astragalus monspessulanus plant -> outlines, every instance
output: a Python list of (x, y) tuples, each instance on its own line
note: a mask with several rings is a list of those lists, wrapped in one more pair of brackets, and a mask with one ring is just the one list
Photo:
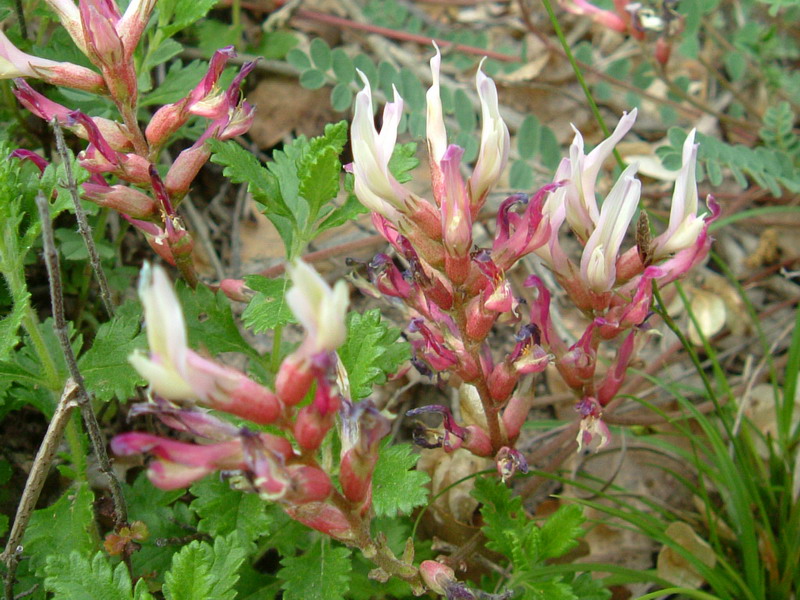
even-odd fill
[[(79, 164), (90, 173), (90, 179), (79, 188), (84, 199), (114, 210), (144, 234), (151, 247), (166, 261), (177, 266), (190, 285), (195, 285), (197, 278), (191, 255), (194, 243), (176, 209), (188, 192), (194, 179), (212, 154), (205, 144), (208, 139), (226, 140), (246, 133), (253, 121), (254, 108), (241, 98), (240, 88), (243, 78), (254, 68), (254, 63), (246, 63), (225, 90), (218, 83), (226, 64), (235, 54), (232, 46), (220, 49), (213, 55), (206, 75), (186, 96), (157, 110), (143, 129), (140, 123), (140, 78), (147, 75), (136, 71), (141, 64), (135, 54), (156, 5), (155, 0), (132, 0), (123, 12), (115, 2), (98, 0), (48, 0), (47, 4), (55, 13), (75, 44), (97, 70), (65, 62), (57, 62), (23, 53), (0, 31), (0, 78), (14, 79), (14, 93), (21, 104), (33, 114), (49, 122), (56, 120), (59, 126), (88, 141), (88, 146), (78, 156)], [(89, 115), (54, 102), (28, 85), (26, 78), (38, 79), (52, 85), (96, 94), (110, 100), (117, 109), (119, 120)], [(157, 169), (164, 149), (180, 129), (194, 116), (206, 118), (210, 122), (195, 143), (182, 151), (168, 167), (163, 180)], [(26, 149), (13, 153), (20, 158), (33, 160), (43, 170), (48, 163), (42, 158)]]
[[(360, 201), (371, 210), (374, 225), (393, 248), (394, 257), (379, 253), (368, 266), (365, 289), (387, 297), (404, 310), (417, 368), (460, 388), (462, 423), (457, 422), (449, 406), (424, 406), (408, 414), (439, 413), (443, 427), (418, 431), (417, 443), (450, 452), (463, 448), (479, 456), (493, 458), (503, 479), (526, 467), (525, 457), (514, 448), (534, 397), (525, 380), (551, 365), (575, 396), (579, 420), (575, 427), (578, 445), (605, 445), (610, 437), (602, 413), (619, 392), (628, 366), (644, 342), (654, 292), (684, 275), (706, 258), (711, 242), (707, 228), (719, 212), (715, 202), (709, 197), (710, 215), (699, 214), (695, 170), (697, 151), (693, 131), (684, 144), (682, 166), (676, 179), (667, 229), (654, 236), (644, 211), (639, 212), (632, 247), (623, 247), (639, 207), (641, 188), (635, 163), (626, 167), (600, 204), (595, 194), (596, 180), (606, 159), (635, 123), (636, 110), (623, 115), (612, 135), (586, 155), (582, 135), (576, 130), (568, 158), (563, 159), (552, 182), (532, 194), (514, 194), (500, 204), (490, 247), (474, 245), (473, 227), (492, 187), (499, 181), (509, 153), (509, 134), (501, 117), (495, 84), (478, 69), (476, 83), (482, 110), (482, 136), (479, 154), (471, 176), (462, 178), (460, 146), (448, 144), (439, 95), (440, 54), (431, 59), (432, 84), (427, 93), (427, 134), (433, 201), (418, 197), (395, 179), (389, 169), (404, 101), (397, 95), (384, 108), (381, 131), (374, 127), (371, 92), (367, 80), (357, 99), (352, 131), (354, 187)], [(552, 292), (536, 274), (526, 277), (524, 290), (513, 290), (506, 274), (528, 255), (535, 255), (551, 273), (587, 324), (576, 340), (564, 341), (555, 328), (549, 311)], [(597, 369), (602, 344), (617, 342), (615, 358), (609, 367)], [(583, 248), (579, 257), (571, 258), (561, 244), (568, 229)], [(489, 343), (489, 333), (503, 329), (512, 342), (505, 349)]]

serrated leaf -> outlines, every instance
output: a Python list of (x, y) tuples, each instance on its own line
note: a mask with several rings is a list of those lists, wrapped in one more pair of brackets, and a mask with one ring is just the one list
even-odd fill
[(345, 343), (338, 351), (340, 359), (348, 374), (352, 399), (357, 400), (368, 396), (372, 391), (373, 385), (384, 383), (389, 375), (395, 372), (399, 365), (410, 358), (409, 343), (399, 340), (401, 332), (399, 329), (387, 326), (382, 320), (378, 309), (373, 309), (361, 315), (352, 311), (348, 317), (348, 333)]
[(354, 194), (349, 194), (347, 199), (343, 205), (333, 209), (317, 227), (317, 234), (332, 228), (340, 226), (349, 221), (355, 219), (360, 215), (369, 212), (358, 200)]
[(205, 542), (193, 541), (173, 557), (172, 567), (165, 577), (163, 592), (167, 600), (233, 600), (237, 594), (235, 586), (239, 578), (238, 571), (245, 558), (245, 551), (237, 545), (235, 533), (226, 537), (215, 538), (213, 547)]
[(543, 559), (555, 558), (563, 555), (577, 545), (577, 540), (584, 532), (582, 525), (585, 520), (580, 506), (576, 504), (563, 505), (554, 513), (550, 515), (541, 527), (541, 555)]
[(157, 582), (163, 581), (163, 577), (170, 565), (174, 554), (180, 550), (180, 546), (172, 544), (163, 545), (157, 542), (161, 539), (177, 538), (185, 535), (187, 529), (195, 526), (194, 514), (190, 512), (186, 505), (175, 501), (185, 494), (185, 490), (162, 491), (154, 487), (145, 474), (141, 473), (131, 486), (124, 485), (124, 494), (129, 507), (129, 520), (145, 522), (149, 536), (141, 544), (141, 548), (132, 554), (131, 559), (134, 569), (134, 575), (147, 575)]
[[(113, 569), (104, 554), (100, 551), (91, 559), (77, 551), (69, 553), (52, 553), (47, 560), (46, 567), (45, 588), (54, 593), (59, 600), (85, 600), (90, 597), (94, 600), (122, 600), (134, 598), (130, 577), (124, 563), (119, 563)], [(152, 600), (152, 596), (142, 587), (137, 586), (138, 590), (136, 600)]]
[(187, 328), (190, 348), (203, 349), (213, 355), (225, 352), (242, 352), (252, 356), (258, 353), (244, 340), (233, 318), (228, 298), (221, 291), (215, 292), (204, 286), (199, 286), (193, 290), (182, 282), (177, 282), (176, 293), (182, 306)]
[(190, 506), (200, 517), (198, 529), (215, 537), (234, 534), (238, 546), (249, 551), (255, 550), (254, 541), (269, 529), (271, 522), (265, 511), (265, 502), (256, 494), (250, 494), (231, 489), (227, 482), (215, 477), (208, 477), (197, 482), (189, 489), (195, 497)]
[(145, 347), (144, 336), (140, 326), (141, 310), (138, 304), (130, 302), (118, 308), (115, 319), (101, 325), (91, 347), (79, 358), (78, 365), (88, 388), (99, 401), (109, 401), (114, 397), (124, 400), (134, 395), (136, 386), (145, 383), (128, 361), (128, 357), (135, 349)]
[(522, 507), (522, 501), (518, 496), (514, 496), (512, 491), (502, 483), (496, 480), (487, 478), (476, 479), (472, 495), (482, 504), (481, 511), (485, 523), (483, 531), (489, 541), (487, 547), (504, 555), (511, 558), (515, 547), (519, 545), (517, 530), (523, 529), (527, 520)]
[(420, 161), (416, 157), (417, 144), (413, 143), (401, 144), (396, 145), (388, 165), (391, 173), (399, 183), (406, 183), (412, 179), (411, 171), (420, 165)]
[(211, 162), (224, 166), (223, 175), (228, 178), (234, 183), (248, 183), (248, 190), (253, 196), (256, 201), (264, 206), (266, 215), (275, 214), (291, 218), (291, 212), (285, 202), (274, 174), (262, 165), (255, 156), (233, 141), (222, 142), (218, 140), (209, 140), (207, 143), (212, 151)]
[(281, 561), (282, 567), (277, 575), (282, 581), (283, 600), (343, 600), (346, 596), (348, 589), (349, 574), (351, 570), (350, 550), (342, 547), (332, 547), (328, 541), (320, 539), (305, 553), (296, 557), (284, 557)]
[(395, 445), (383, 445), (380, 450), (379, 458), (372, 479), (373, 507), (377, 516), (393, 517), (399, 514), (409, 514), (415, 507), (427, 504), (429, 491), (426, 487), (431, 478), (426, 472), (413, 470), (419, 458), (418, 454), (414, 453), (410, 444), (397, 444)]
[(245, 276), (245, 283), (257, 293), (250, 301), (242, 316), (245, 327), (256, 333), (261, 333), (272, 330), (277, 326), (297, 321), (285, 301), (285, 294), (288, 288), (288, 281), (285, 277), (269, 278), (258, 275)]
[(68, 489), (57, 502), (50, 506), (34, 512), (25, 533), (23, 544), (26, 555), (30, 558), (31, 570), (41, 577), (44, 573), (45, 561), (48, 556), (56, 554), (67, 557), (73, 551), (85, 557), (96, 549), (97, 538), (92, 504), (95, 499), (87, 483), (81, 483), (77, 487)]
[(205, 16), (208, 11), (216, 4), (216, 0), (161, 0), (158, 4), (160, 33), (165, 37), (172, 37), (179, 31), (187, 27)]
[(337, 196), (340, 188), (340, 182), (341, 164), (339, 160), (339, 155), (342, 151), (347, 129), (346, 123), (343, 121), (337, 124), (326, 126), (325, 134), (310, 141), (308, 151), (304, 153), (297, 167), (299, 183), (299, 193), (309, 204), (310, 220), (315, 221), (322, 206)]

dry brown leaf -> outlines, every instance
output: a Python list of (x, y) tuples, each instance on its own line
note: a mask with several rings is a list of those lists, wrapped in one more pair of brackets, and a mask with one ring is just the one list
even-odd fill
[(688, 332), (689, 340), (696, 345), (702, 345), (701, 333), (707, 340), (724, 327), (726, 320), (726, 305), (724, 300), (718, 295), (702, 289), (695, 289), (690, 298), (690, 306), (700, 330), (699, 334), (694, 320), (690, 322)]
[[(664, 546), (659, 553), (657, 563), (657, 572), (660, 577), (679, 586), (694, 588), (699, 588), (705, 581), (693, 565), (680, 554), (668, 546)], [(683, 522), (673, 522), (665, 530), (666, 535), (708, 567), (713, 567), (716, 562), (716, 556), (707, 542), (698, 536), (691, 526)]]

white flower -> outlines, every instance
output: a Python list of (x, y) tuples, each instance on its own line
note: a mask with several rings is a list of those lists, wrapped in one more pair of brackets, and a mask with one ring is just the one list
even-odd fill
[(618, 252), (632, 218), (637, 208), (641, 190), (641, 182), (634, 178), (638, 165), (632, 164), (625, 169), (605, 200), (602, 206), (596, 227), (590, 236), (583, 251), (581, 263), (581, 276), (593, 291), (600, 293), (611, 290), (614, 285), (616, 277), (616, 263)]
[(634, 108), (631, 112), (623, 115), (611, 136), (596, 146), (588, 155), (584, 155), (584, 143), (581, 133), (573, 126), (575, 136), (570, 148), (569, 166), (570, 170), (570, 183), (566, 195), (566, 220), (571, 228), (581, 240), (586, 240), (595, 228), (599, 218), (599, 213), (595, 196), (595, 185), (601, 166), (612, 153), (615, 146), (628, 132), (634, 124), (638, 110)]
[(403, 100), (394, 89), (394, 101), (385, 105), (383, 116), (383, 124), (379, 134), (376, 130), (373, 119), (373, 108), (370, 84), (366, 76), (359, 71), (365, 87), (356, 95), (355, 110), (351, 130), (351, 140), (353, 156), (353, 171), (355, 178), (355, 192), (360, 202), (372, 211), (380, 214), (393, 223), (398, 223), (400, 213), (404, 211), (409, 194), (396, 180), (389, 171), (389, 163), (396, 143), (397, 131), (403, 110)]
[(653, 240), (653, 253), (656, 260), (667, 256), (689, 247), (696, 242), (705, 224), (704, 217), (697, 217), (698, 203), (698, 194), (696, 178), (696, 164), (698, 145), (694, 141), (696, 131), (692, 129), (684, 142), (682, 154), (682, 166), (675, 183), (668, 226), (665, 232)]
[(481, 144), (477, 161), (469, 183), (473, 207), (480, 203), (490, 188), (497, 182), (507, 163), (510, 145), (510, 138), (508, 129), (500, 114), (499, 109), (497, 90), (494, 81), (486, 76), (479, 67), (476, 76), (476, 84), (481, 106), (482, 131)]
[(346, 336), (345, 317), (349, 302), (349, 296), (346, 282), (339, 280), (332, 289), (314, 269), (302, 260), (297, 260), (286, 267), (293, 284), (292, 288), (286, 293), (286, 301), (292, 311), (306, 330), (307, 334), (305, 349), (312, 354), (335, 351), (344, 341)]
[(170, 400), (184, 399), (194, 397), (194, 392), (186, 377), (188, 348), (185, 323), (181, 308), (168, 277), (163, 268), (145, 263), (140, 277), (139, 294), (143, 307), (150, 353), (149, 357), (138, 351), (129, 356), (129, 361), (134, 367), (150, 384), (152, 389), (158, 394)]

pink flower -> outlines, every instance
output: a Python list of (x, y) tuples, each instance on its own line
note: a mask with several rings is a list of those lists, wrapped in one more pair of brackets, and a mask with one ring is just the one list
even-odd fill
[(137, 351), (128, 358), (134, 367), (149, 383), (153, 391), (169, 400), (196, 400), (215, 409), (225, 411), (260, 424), (273, 423), (282, 413), (283, 405), (273, 392), (253, 381), (239, 371), (202, 357), (188, 348), (185, 324), (180, 306), (163, 269), (145, 264), (140, 281), (139, 292), (143, 304), (150, 350), (149, 356)]
[(0, 30), (0, 79), (10, 79), (20, 77), (32, 77), (40, 79), (53, 85), (69, 87), (96, 93), (101, 93), (107, 90), (102, 76), (84, 67), (65, 62), (58, 62), (26, 54), (20, 50)]
[(355, 179), (355, 192), (360, 201), (373, 212), (377, 212), (395, 224), (399, 222), (401, 213), (406, 212), (412, 195), (393, 177), (389, 170), (389, 163), (395, 146), (398, 128), (403, 109), (403, 102), (396, 90), (394, 92), (394, 101), (386, 104), (383, 115), (383, 124), (380, 133), (376, 130), (373, 120), (373, 108), (370, 84), (366, 76), (359, 72), (365, 86), (356, 96), (355, 110), (351, 128), (351, 140), (353, 156), (353, 172)]

